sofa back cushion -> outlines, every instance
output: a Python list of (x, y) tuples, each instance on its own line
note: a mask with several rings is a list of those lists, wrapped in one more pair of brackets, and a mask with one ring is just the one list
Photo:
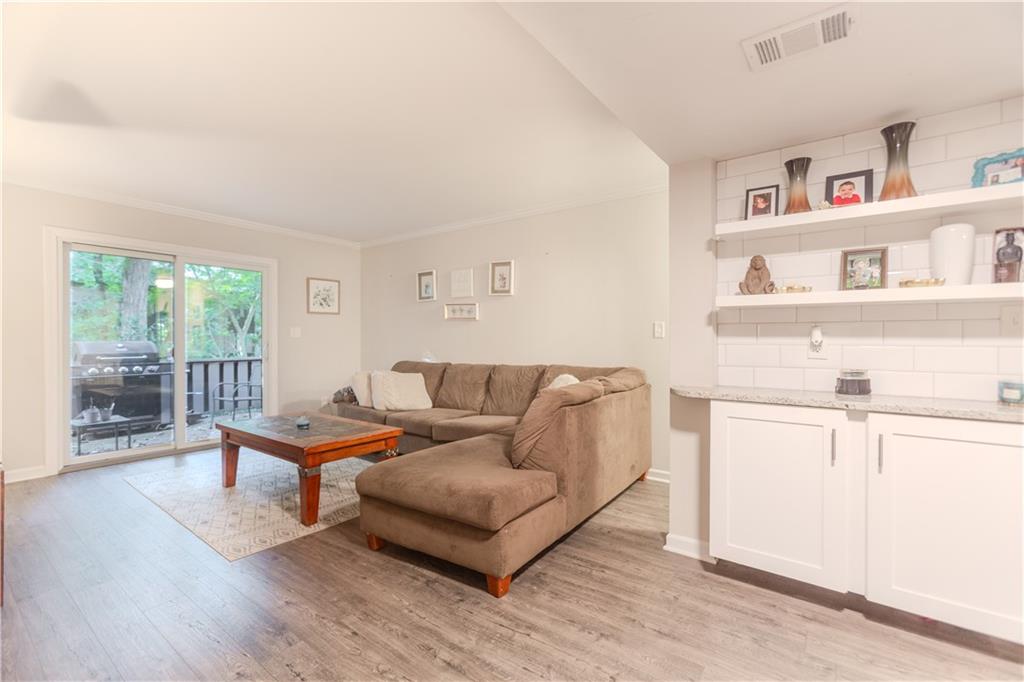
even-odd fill
[(399, 361), (394, 364), (391, 371), (405, 373), (422, 374), (427, 392), (433, 404), (436, 405), (438, 396), (444, 375), (450, 363), (436, 363), (416, 361)]
[(434, 404), (437, 407), (481, 412), (487, 391), (488, 379), (494, 366), (478, 364), (450, 364), (445, 372), (440, 390)]
[(506, 416), (523, 416), (537, 393), (541, 377), (546, 369), (545, 365), (496, 365), (491, 372), (487, 392), (482, 409), (482, 414)]
[(621, 368), (615, 367), (594, 367), (563, 365), (551, 365), (547, 367), (540, 380), (538, 390), (547, 388), (556, 377), (563, 374), (572, 375), (580, 381), (585, 381), (600, 376), (607, 376), (618, 371)]
[(513, 466), (559, 472), (561, 467), (566, 444), (555, 439), (542, 439), (554, 422), (561, 408), (584, 403), (601, 398), (604, 394), (603, 386), (597, 380), (588, 380), (560, 388), (541, 389), (536, 398), (530, 405), (515, 431), (511, 453), (509, 459)]

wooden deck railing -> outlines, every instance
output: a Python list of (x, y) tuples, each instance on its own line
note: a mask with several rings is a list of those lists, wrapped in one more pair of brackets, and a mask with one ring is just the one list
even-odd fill
[(189, 414), (207, 414), (210, 410), (211, 390), (220, 382), (237, 382), (262, 383), (262, 359), (257, 357), (248, 358), (210, 359), (187, 361), (186, 366), (187, 388), (187, 410)]

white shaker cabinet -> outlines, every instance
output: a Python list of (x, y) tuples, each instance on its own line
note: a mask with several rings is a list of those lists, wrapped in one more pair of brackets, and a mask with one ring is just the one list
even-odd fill
[(872, 413), (868, 418), (867, 497), (867, 595), (869, 600), (1013, 641), (1022, 642), (1022, 595), (1024, 536), (1022, 493), (1024, 486), (1024, 428), (1019, 424), (984, 422)]
[(710, 553), (714, 556), (836, 590), (846, 590), (847, 547), (846, 516), (846, 419), (843, 411), (734, 402), (711, 401)]

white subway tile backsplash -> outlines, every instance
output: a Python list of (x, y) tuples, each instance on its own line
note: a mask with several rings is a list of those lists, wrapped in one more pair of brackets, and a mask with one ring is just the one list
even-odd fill
[(827, 358), (812, 358), (808, 357), (809, 340), (805, 338), (803, 343), (799, 344), (780, 346), (779, 366), (786, 367), (796, 367), (820, 369), (830, 369), (834, 377), (838, 368), (842, 367), (842, 354), (839, 348), (828, 347)]
[(923, 321), (884, 321), (884, 341), (886, 345), (921, 346), (944, 346), (959, 345), (964, 323), (958, 320), (927, 320)]
[(744, 175), (760, 171), (775, 169), (783, 165), (780, 150), (774, 150), (766, 152), (728, 160), (726, 162), (726, 173), (727, 177), (738, 175)]
[(929, 240), (930, 232), (941, 224), (938, 219), (918, 220), (865, 227), (865, 245), (889, 245), (891, 251), (898, 247), (898, 243)]
[(732, 324), (740, 322), (740, 310), (733, 308), (727, 308), (716, 311), (716, 324)]
[[(828, 176), (842, 173), (862, 170), (870, 168), (868, 152), (864, 151), (825, 159), (815, 159), (809, 167), (807, 180), (809, 184), (814, 183), (824, 183)], [(812, 195), (812, 205), (821, 199)]]
[(883, 345), (883, 322), (871, 321), (873, 322), (850, 322), (822, 323), (823, 334), (835, 345), (843, 346), (852, 345)]
[(838, 372), (834, 369), (811, 369), (809, 368), (804, 370), (804, 375), (803, 379), (804, 385), (804, 390), (815, 391), (834, 391)]
[(998, 349), (998, 371), (1004, 379), (1008, 376), (1019, 377), (1024, 373), (1024, 349), (1017, 347), (1004, 347)]
[(839, 250), (853, 248), (865, 245), (863, 227), (856, 227), (841, 230), (804, 234), (799, 236), (799, 250), (804, 251)]
[(719, 221), (739, 220), (743, 219), (745, 210), (744, 201), (743, 197), (735, 197), (731, 198), (721, 199), (717, 201), (717, 217)]
[(993, 269), (991, 265), (975, 265), (972, 270), (971, 280), (970, 284), (983, 284), (992, 283), (993, 279)]
[(934, 396), (938, 398), (948, 398), (970, 400), (989, 401), (996, 400), (998, 396), (998, 376), (994, 374), (990, 375), (978, 374), (958, 374), (936, 373), (934, 377)]
[(975, 237), (975, 253), (974, 264), (979, 265), (985, 264), (989, 265), (993, 264), (994, 260), (993, 245), (994, 247), (994, 235), (990, 234), (982, 234)]
[(803, 346), (809, 342), (810, 331), (812, 325), (808, 324), (758, 324), (758, 343), (777, 344), (795, 344)]
[(993, 102), (977, 106), (920, 118), (917, 120), (916, 131), (918, 139), (938, 136), (996, 124), (1002, 120), (1001, 102)]
[(844, 346), (842, 350), (842, 367), (846, 369), (891, 370), (909, 370), (913, 368), (914, 358), (914, 348), (910, 347), (876, 346)]
[(961, 132), (950, 135), (947, 139), (947, 158), (954, 159), (964, 157), (976, 157), (995, 152), (1012, 151), (1024, 145), (1024, 130), (1018, 121), (1012, 121), (1003, 124)]
[(781, 307), (777, 308), (743, 308), (741, 314), (741, 318), (744, 323), (780, 323), (795, 322), (796, 317), (795, 308), (791, 307)]
[(745, 193), (747, 186), (745, 176), (735, 176), (724, 179), (718, 180), (717, 185), (717, 197), (719, 200), (736, 197), (741, 197), (745, 198)]
[(767, 388), (801, 390), (803, 387), (803, 370), (794, 368), (755, 368), (754, 373), (754, 385), (759, 388)]
[(719, 258), (717, 261), (717, 281), (722, 282), (742, 281), (749, 266), (749, 258), (741, 257), (732, 258)]
[(851, 133), (844, 136), (844, 153), (848, 154), (878, 147), (883, 147), (884, 141), (880, 133), (880, 128), (872, 128), (872, 129)]
[(835, 137), (833, 138), (816, 141), (785, 148), (781, 149), (781, 157), (784, 163), (787, 160), (800, 157), (810, 157), (816, 161), (827, 158), (841, 156), (844, 154), (844, 146), (843, 137)]
[(869, 373), (872, 386), (872, 392), (876, 394), (923, 397), (931, 397), (933, 393), (933, 375), (929, 373), (894, 371), (875, 371)]
[(1001, 305), (997, 303), (974, 302), (970, 303), (956, 302), (938, 303), (937, 312), (938, 319), (1000, 319)]
[(914, 370), (926, 372), (972, 373), (996, 373), (998, 365), (998, 357), (996, 347), (971, 347), (957, 346), (955, 347), (919, 347), (915, 349)]
[(861, 317), (861, 307), (854, 305), (846, 305), (842, 306), (819, 306), (797, 307), (797, 322), (841, 322), (860, 321)]
[(725, 241), (720, 241), (716, 243), (716, 258), (734, 258), (743, 256), (743, 242), (740, 240), (729, 240)]
[(911, 169), (911, 178), (917, 190), (921, 193), (928, 193), (953, 188), (965, 188), (970, 186), (975, 158), (956, 158), (948, 151), (949, 160), (942, 162), (918, 166)]
[[(788, 174), (783, 167), (770, 170), (754, 173), (744, 176), (746, 180), (746, 188), (751, 189), (776, 185), (779, 185), (781, 189), (785, 189), (789, 187)], [(784, 206), (780, 201), (780, 213)]]
[[(927, 164), (940, 162), (947, 159), (946, 142), (946, 137), (935, 137), (911, 142), (909, 146), (908, 161), (912, 171), (914, 167)], [(879, 171), (887, 168), (887, 151), (882, 147), (881, 149), (872, 149), (869, 154), (869, 167)]]
[(745, 240), (743, 242), (743, 255), (749, 258), (755, 255), (764, 255), (767, 263), (771, 268), (771, 256), (775, 254), (786, 254), (795, 252), (799, 250), (799, 235), (787, 235)]
[(1009, 346), (1022, 347), (1022, 336), (1002, 332), (999, 320), (966, 320), (962, 322), (963, 328), (963, 344), (970, 346), (994, 346), (1005, 347)]
[(780, 255), (772, 256), (769, 265), (773, 277), (776, 281), (780, 278), (822, 275), (829, 275), (832, 270), (833, 254), (826, 252), (818, 252), (814, 253), (796, 253), (788, 255)]
[(866, 321), (877, 320), (885, 321), (890, 320), (933, 320), (937, 318), (936, 303), (905, 303), (903, 304), (869, 305), (863, 306), (862, 319)]
[(752, 368), (729, 367), (719, 367), (717, 373), (717, 384), (725, 386), (750, 386), (754, 385), (754, 372)]
[(1006, 122), (1024, 119), (1024, 97), (1018, 97), (1007, 99), (1002, 101), (1002, 121)]
[(779, 346), (759, 344), (748, 344), (746, 345), (734, 345), (726, 346), (726, 365), (731, 366), (766, 367), (775, 367), (779, 366), (780, 355)]
[(929, 266), (929, 243), (912, 243), (900, 247), (901, 253), (901, 270), (928, 268)]
[(727, 345), (748, 343), (752, 344), (757, 342), (756, 328), (756, 324), (719, 324), (717, 327), (717, 335), (718, 343)]

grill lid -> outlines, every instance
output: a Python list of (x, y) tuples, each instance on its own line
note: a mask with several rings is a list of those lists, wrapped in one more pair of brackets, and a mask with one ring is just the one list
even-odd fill
[(125, 362), (129, 361), (153, 363), (159, 362), (159, 354), (156, 344), (150, 341), (81, 341), (72, 343), (72, 363), (78, 365), (105, 364)]

